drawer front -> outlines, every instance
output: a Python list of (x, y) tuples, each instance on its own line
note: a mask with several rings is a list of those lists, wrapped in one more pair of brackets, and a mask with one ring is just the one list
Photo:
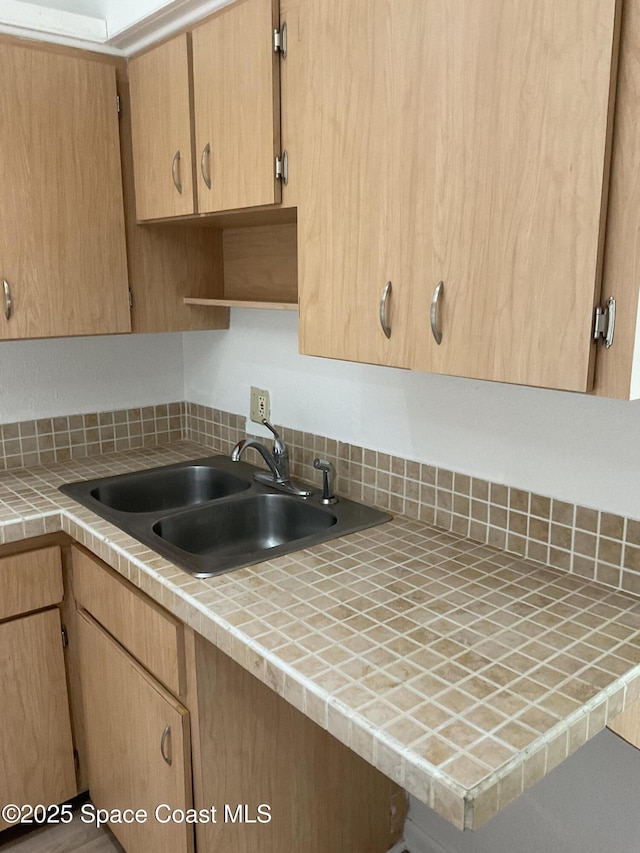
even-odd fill
[[(170, 804), (170, 808), (183, 810), (193, 807), (189, 718), (187, 710), (118, 645), (90, 616), (81, 610), (78, 622), (80, 646), (81, 676), (91, 797), (96, 807), (123, 812), (126, 808), (144, 809), (151, 818), (158, 804)], [(163, 853), (193, 853), (193, 826), (186, 821), (161, 823), (152, 818), (144, 822), (110, 823), (111, 829), (127, 851), (159, 851)]]
[(59, 604), (63, 598), (63, 588), (61, 554), (58, 545), (47, 548), (0, 558), (0, 621), (32, 611)]
[(82, 606), (137, 660), (176, 696), (184, 695), (186, 684), (184, 641), (184, 629), (182, 623), (126, 581), (118, 576), (108, 566), (74, 545), (72, 552), (74, 593), (77, 606)]

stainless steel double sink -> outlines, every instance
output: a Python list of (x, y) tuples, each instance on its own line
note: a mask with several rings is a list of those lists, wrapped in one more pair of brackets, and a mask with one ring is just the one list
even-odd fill
[(244, 462), (235, 462), (225, 455), (205, 458), (122, 475), (65, 484), (59, 489), (196, 577), (210, 577), (379, 524), (392, 518), (388, 514), (346, 499), (327, 507), (320, 503), (321, 491), (314, 491), (308, 499), (281, 494), (254, 480), (252, 475), (261, 469)]

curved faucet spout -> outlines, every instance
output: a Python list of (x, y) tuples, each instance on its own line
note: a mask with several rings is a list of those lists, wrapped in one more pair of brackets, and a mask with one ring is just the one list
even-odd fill
[(240, 441), (233, 449), (231, 456), (232, 461), (239, 461), (244, 451), (252, 447), (259, 452), (271, 471), (275, 479), (281, 479), (281, 474), (271, 453), (265, 448), (263, 444), (255, 439), (247, 438)]
[(253, 448), (259, 452), (269, 468), (271, 475), (264, 472), (258, 472), (254, 474), (254, 479), (260, 482), (273, 487), (288, 494), (304, 497), (310, 496), (313, 492), (303, 487), (297, 485), (290, 480), (289, 469), (289, 461), (287, 449), (280, 436), (272, 425), (266, 421), (262, 421), (274, 434), (274, 447), (273, 452), (268, 451), (263, 444), (256, 439), (248, 438), (241, 440), (232, 450), (231, 459), (237, 463), (246, 449)]

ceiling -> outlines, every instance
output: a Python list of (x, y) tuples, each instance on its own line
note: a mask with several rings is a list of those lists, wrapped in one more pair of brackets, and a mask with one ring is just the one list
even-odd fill
[(50, 41), (81, 46), (110, 53), (128, 55), (169, 34), (174, 30), (193, 22), (232, 0), (108, 0), (0, 0), (0, 31)]

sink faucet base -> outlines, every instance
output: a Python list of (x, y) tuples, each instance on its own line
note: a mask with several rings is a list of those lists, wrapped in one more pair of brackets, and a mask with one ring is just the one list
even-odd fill
[(259, 472), (254, 474), (254, 479), (259, 482), (266, 485), (288, 494), (303, 497), (309, 497), (313, 492), (300, 486), (290, 480), (282, 481), (277, 480), (274, 476), (268, 473)]
[(288, 452), (285, 445), (276, 429), (265, 418), (262, 423), (274, 434), (274, 442), (273, 451), (269, 452), (261, 442), (250, 438), (241, 440), (234, 448), (231, 455), (232, 461), (239, 461), (244, 451), (250, 447), (258, 451), (270, 469), (271, 473), (261, 472), (255, 474), (254, 479), (285, 493), (301, 497), (309, 497), (313, 492), (297, 485), (290, 480)]

